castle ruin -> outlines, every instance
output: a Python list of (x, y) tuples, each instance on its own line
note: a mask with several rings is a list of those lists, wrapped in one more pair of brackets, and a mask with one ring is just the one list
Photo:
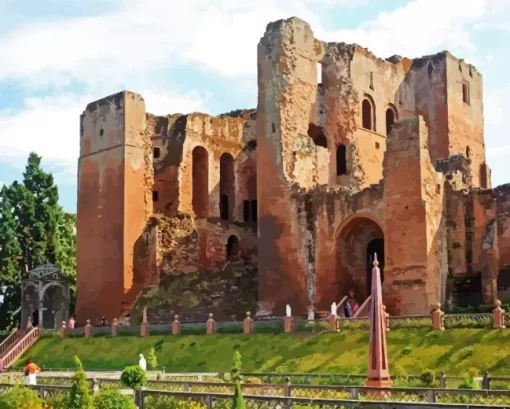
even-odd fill
[(258, 46), (258, 108), (215, 116), (198, 113), (155, 116), (146, 112), (142, 96), (126, 91), (89, 104), (81, 116), (77, 227), (78, 237), (78, 317), (98, 321), (103, 314), (110, 320), (131, 310), (145, 290), (159, 287), (162, 277), (201, 270), (213, 274), (229, 264), (254, 267), (257, 283), (258, 314), (283, 315), (285, 303), (292, 305), (295, 314), (305, 314), (310, 305), (323, 310), (354, 287), (361, 301), (369, 295), (373, 255), (377, 253), (382, 274), (384, 303), (391, 314), (425, 314), (438, 302), (444, 304), (468, 297), (470, 303), (493, 304), (505, 289), (501, 283), (510, 275), (510, 184), (493, 189), (485, 154), (483, 123), (482, 75), (472, 66), (446, 52), (411, 60), (397, 56), (382, 60), (356, 44), (328, 43), (316, 39), (309, 25), (297, 17), (270, 23)]

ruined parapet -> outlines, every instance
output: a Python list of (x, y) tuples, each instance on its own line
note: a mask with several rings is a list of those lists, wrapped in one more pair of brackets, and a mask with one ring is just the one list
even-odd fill
[(77, 260), (79, 294), (76, 313), (98, 321), (102, 315), (109, 320), (119, 316), (124, 295), (132, 289), (136, 260), (136, 244), (152, 211), (152, 196), (153, 174), (151, 140), (145, 133), (146, 125), (145, 103), (141, 95), (125, 91), (89, 104), (81, 117), (80, 141), (81, 145), (78, 173)]
[(436, 169), (445, 175), (446, 181), (447, 179), (455, 190), (464, 189), (472, 185), (471, 167), (470, 166), (471, 160), (460, 154), (450, 156), (446, 159), (441, 159), (436, 161)]
[(434, 169), (428, 148), (428, 130), (422, 117), (412, 117), (396, 123), (389, 137), (384, 162), (385, 238), (386, 242), (384, 287), (387, 291), (386, 305), (392, 314), (418, 314), (425, 313), (431, 305), (444, 298), (448, 268), (446, 248), (446, 232), (443, 219), (444, 203), (444, 177)]

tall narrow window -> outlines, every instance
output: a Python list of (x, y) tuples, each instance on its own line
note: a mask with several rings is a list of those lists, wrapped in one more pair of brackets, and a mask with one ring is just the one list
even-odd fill
[(251, 209), (250, 201), (248, 200), (244, 200), (243, 205), (243, 215), (244, 221), (250, 221), (250, 207)]
[(209, 193), (208, 182), (208, 153), (206, 149), (200, 146), (198, 146), (193, 149), (192, 156), (192, 201), (193, 209), (197, 217), (203, 218), (208, 216), (208, 197)]
[(152, 193), (153, 201), (158, 201), (159, 199), (159, 195), (158, 191), (153, 191)]
[(488, 178), (487, 165), (484, 163), (483, 162), (480, 166), (480, 187), (484, 189), (487, 189), (489, 184), (488, 182)]
[(386, 111), (386, 135), (388, 136), (393, 128), (395, 121), (395, 113), (394, 109), (390, 107)]
[(251, 210), (250, 208), (251, 217), (252, 221), (257, 222), (257, 200), (251, 200)]
[(341, 144), (337, 146), (336, 155), (336, 168), (337, 174), (338, 176), (347, 174), (346, 146), (342, 144)]
[(220, 158), (220, 217), (225, 220), (231, 220), (234, 206), (234, 201), (235, 191), (234, 187), (235, 183), (234, 162), (233, 156), (225, 152)]
[(158, 158), (160, 157), (161, 151), (159, 147), (154, 147), (153, 150), (153, 158), (157, 159)]
[(468, 104), (470, 104), (470, 86), (468, 82), (463, 82), (462, 85), (462, 91), (463, 103)]
[(366, 98), (365, 98), (362, 103), (362, 127), (368, 130), (375, 130), (374, 127), (373, 119), (374, 115), (373, 112), (374, 110), (371, 101), (370, 101)]
[(239, 241), (237, 237), (233, 235), (230, 235), (227, 241), (226, 248), (226, 257), (227, 261), (234, 261), (238, 259), (239, 257), (240, 250)]
[(369, 77), (370, 85), (370, 89), (374, 90), (374, 83), (373, 78), (374, 80), (373, 72), (370, 72)]

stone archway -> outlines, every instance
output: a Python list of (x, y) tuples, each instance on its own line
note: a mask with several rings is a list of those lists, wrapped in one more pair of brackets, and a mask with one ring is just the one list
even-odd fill
[(66, 275), (62, 273), (59, 269), (50, 263), (46, 263), (30, 271), (22, 280), (22, 290), (21, 329), (26, 329), (30, 317), (33, 324), (42, 328), (59, 328), (62, 321), (67, 321), (69, 315), (70, 299), (70, 283)]
[(382, 280), (384, 276), (384, 234), (382, 229), (377, 222), (368, 217), (359, 216), (355, 216), (342, 226), (337, 239), (337, 269), (338, 299), (341, 299), (351, 289), (355, 290), (357, 300), (360, 304), (367, 298), (370, 293), (371, 283), (371, 275), (374, 257), (374, 254), (377, 253)]

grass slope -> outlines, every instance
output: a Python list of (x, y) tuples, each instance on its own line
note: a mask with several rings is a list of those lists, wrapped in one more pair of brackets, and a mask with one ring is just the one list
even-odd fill
[[(159, 365), (169, 372), (226, 372), (230, 370), (233, 347), (239, 346), (243, 357), (243, 371), (248, 372), (332, 372), (350, 374), (365, 373), (368, 359), (368, 333), (364, 331), (353, 331), (336, 334), (327, 333), (306, 335), (290, 334), (268, 334), (197, 336), (181, 336), (119, 337), (115, 338), (105, 337), (59, 339), (54, 337), (42, 338), (18, 361), (19, 366), (28, 357), (47, 368), (72, 368), (73, 355), (78, 355), (87, 369), (120, 369), (137, 363), (139, 353), (146, 353), (159, 342), (163, 341), (161, 349), (157, 354)], [(440, 332), (426, 329), (403, 329), (387, 332), (387, 338), (390, 368), (394, 375), (420, 374), (424, 369), (443, 370), (449, 375), (464, 375), (467, 369), (473, 367), (483, 371), (487, 370), (493, 375), (510, 375), (510, 330), (464, 329), (452, 329)]]

